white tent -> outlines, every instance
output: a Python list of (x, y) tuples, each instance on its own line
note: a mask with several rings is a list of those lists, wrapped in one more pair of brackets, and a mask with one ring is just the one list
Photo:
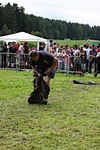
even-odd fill
[(41, 42), (39, 41), (44, 42), (46, 43), (47, 41), (47, 39), (36, 36), (23, 32), (19, 32), (17, 33), (3, 36), (0, 37), (0, 41), (34, 41)]

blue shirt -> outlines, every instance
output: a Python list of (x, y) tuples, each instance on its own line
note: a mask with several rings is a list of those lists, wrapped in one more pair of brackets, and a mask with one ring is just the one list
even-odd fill
[(54, 58), (54, 56), (48, 52), (46, 51), (43, 50), (39, 51), (39, 59), (36, 61), (35, 61), (31, 59), (30, 60), (30, 65), (37, 68), (37, 69), (40, 73), (44, 73), (46, 70), (52, 66)]

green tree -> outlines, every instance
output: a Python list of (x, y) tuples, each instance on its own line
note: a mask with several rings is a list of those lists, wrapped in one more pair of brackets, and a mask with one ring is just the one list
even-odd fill
[(18, 7), (18, 5), (14, 3), (13, 6), (16, 16), (18, 29), (16, 30), (19, 31), (27, 31), (28, 29), (27, 16), (24, 12), (25, 11), (24, 7), (20, 6), (22, 7)]
[(40, 26), (41, 24), (40, 31), (41, 32), (43, 37), (46, 37), (46, 30), (45, 25), (45, 21), (42, 17), (40, 20)]
[(0, 33), (2, 35), (6, 35), (11, 34), (11, 30), (9, 29), (8, 28), (6, 24), (2, 27), (2, 29)]
[(36, 31), (34, 34), (35, 35), (41, 37), (42, 37), (42, 36), (41, 32)]
[(3, 14), (4, 18), (3, 17), (4, 21), (4, 25), (5, 23), (10, 30), (11, 28), (12, 33), (16, 32), (17, 30), (17, 24), (16, 15), (13, 8), (10, 4), (11, 3), (9, 3), (5, 5), (4, 12), (4, 16)]
[(3, 14), (4, 10), (2, 3), (0, 3), (0, 30), (1, 30), (4, 24), (4, 19), (3, 21), (4, 16), (4, 12)]
[[(15, 3), (12, 5), (9, 3), (4, 6), (0, 2), (0, 33), (4, 34), (4, 33), (5, 24), (7, 28), (9, 28), (5, 30), (10, 32), (13, 33), (21, 31), (24, 31), (30, 33), (34, 33), (39, 36), (44, 37), (48, 39), (67, 39), (65, 38), (74, 39), (90, 39), (88, 38), (95, 39), (100, 39), (100, 26), (97, 26), (91, 27), (87, 24), (82, 24), (69, 22), (69, 23), (65, 21), (51, 19), (40, 17), (38, 15), (38, 17), (33, 14), (29, 15), (30, 14), (25, 14), (25, 10), (23, 6), (20, 7)], [(2, 33), (1, 31), (2, 29)]]

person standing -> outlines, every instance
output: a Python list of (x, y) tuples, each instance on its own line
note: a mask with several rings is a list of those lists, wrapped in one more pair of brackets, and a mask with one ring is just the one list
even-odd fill
[(16, 51), (17, 53), (16, 48), (13, 43), (12, 41), (10, 44), (9, 42), (9, 51), (8, 49), (9, 53), (9, 67), (11, 68), (15, 68), (16, 66)]
[[(92, 65), (94, 64), (94, 66), (96, 65), (96, 56), (98, 52), (97, 53), (96, 46), (94, 45), (91, 46), (91, 50), (90, 50), (90, 56), (89, 56), (89, 73), (92, 73)], [(96, 70), (94, 69), (94, 71)], [(94, 67), (95, 68), (95, 67)]]
[(8, 50), (6, 42), (5, 42), (2, 47), (2, 57), (1, 66), (2, 68), (6, 68), (7, 66), (7, 54)]
[(28, 43), (29, 42), (25, 41), (23, 46), (24, 50), (24, 62), (25, 68), (27, 68), (28, 70), (29, 64), (29, 48)]

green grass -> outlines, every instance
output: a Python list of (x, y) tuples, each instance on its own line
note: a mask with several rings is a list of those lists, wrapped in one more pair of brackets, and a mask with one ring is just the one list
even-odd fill
[(33, 90), (32, 79), (33, 81), (32, 72), (23, 72), (25, 71), (20, 72), (5, 70), (0, 70), (0, 150), (62, 150), (100, 150), (100, 85), (91, 85), (93, 86), (85, 85), (81, 85), (73, 84), (73, 79), (86, 82), (93, 81), (100, 84), (100, 74), (95, 79), (92, 74), (87, 74), (83, 77), (71, 75), (67, 75), (63, 73), (56, 73), (55, 78), (51, 80), (51, 89), (49, 97), (49, 101), (48, 105), (30, 105), (26, 102), (29, 95)]
[(99, 42), (100, 44), (100, 41), (94, 40), (71, 40), (65, 39), (67, 40), (55, 40), (53, 41), (59, 43), (59, 44), (64, 46), (64, 45), (68, 44), (70, 48), (71, 47), (72, 49), (73, 45), (77, 44), (78, 46), (82, 45), (86, 43), (89, 43), (89, 45), (96, 44), (94, 45), (98, 45)]

